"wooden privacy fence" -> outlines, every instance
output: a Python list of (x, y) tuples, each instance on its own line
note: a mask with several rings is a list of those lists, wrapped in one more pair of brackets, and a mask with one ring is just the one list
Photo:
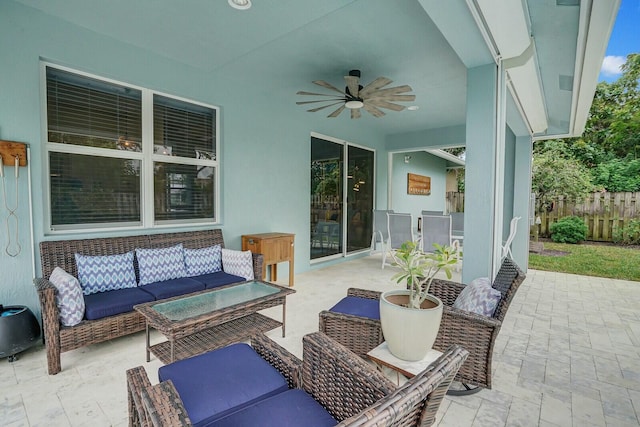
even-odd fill
[(640, 192), (634, 192), (602, 193), (598, 192), (592, 194), (582, 203), (572, 203), (561, 196), (554, 200), (553, 209), (549, 212), (543, 212), (539, 214), (541, 219), (540, 231), (541, 235), (549, 235), (549, 226), (563, 217), (570, 216), (576, 216), (582, 218), (588, 226), (587, 239), (597, 241), (612, 241), (615, 229), (622, 227), (631, 219), (640, 219)]
[[(553, 201), (553, 210), (538, 213), (541, 220), (540, 231), (540, 236), (549, 236), (549, 226), (561, 218), (568, 216), (576, 216), (582, 218), (588, 227), (587, 240), (600, 241), (612, 241), (614, 230), (625, 225), (631, 219), (640, 219), (640, 192), (620, 192), (616, 193), (602, 192), (591, 193), (583, 203), (573, 203), (560, 196)], [(447, 192), (447, 207), (450, 212), (462, 211), (464, 203), (464, 193)]]

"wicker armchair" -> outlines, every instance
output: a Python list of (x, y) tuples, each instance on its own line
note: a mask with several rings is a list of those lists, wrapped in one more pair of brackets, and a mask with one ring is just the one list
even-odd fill
[[(324, 407), (337, 420), (341, 420), (338, 426), (431, 426), (435, 421), (436, 413), (453, 378), (469, 353), (458, 346), (453, 347), (421, 373), (399, 388), (371, 366), (343, 346), (321, 333), (317, 332), (303, 337), (303, 361), (301, 361), (264, 335), (254, 336), (251, 344), (258, 354), (284, 374), (292, 388), (302, 388)], [(151, 386), (144, 368), (140, 366), (127, 371), (130, 426), (190, 426), (191, 422), (178, 393), (170, 380)], [(306, 420), (300, 419), (300, 425), (307, 425)]]
[[(453, 345), (459, 345), (469, 351), (469, 357), (459, 371), (455, 379), (466, 387), (461, 393), (451, 390), (449, 394), (464, 394), (477, 391), (481, 388), (491, 388), (491, 366), (494, 343), (509, 306), (518, 288), (526, 276), (511, 259), (505, 258), (492, 286), (503, 294), (492, 318), (453, 308), (453, 304), (464, 287), (462, 284), (444, 280), (434, 280), (429, 291), (444, 303), (443, 316), (434, 347), (441, 352)], [(384, 341), (379, 320), (324, 310), (319, 315), (319, 330), (347, 347), (362, 357), (369, 351)], [(355, 296), (379, 300), (380, 292), (351, 288), (348, 292), (348, 296)]]

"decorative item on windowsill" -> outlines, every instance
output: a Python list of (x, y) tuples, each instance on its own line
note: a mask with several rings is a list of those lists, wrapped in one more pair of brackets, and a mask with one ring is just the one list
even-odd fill
[(391, 353), (401, 359), (411, 361), (421, 360), (433, 346), (440, 326), (443, 308), (442, 302), (436, 297), (428, 293), (434, 278), (439, 271), (443, 270), (449, 280), (452, 276), (451, 269), (455, 267), (457, 261), (458, 247), (434, 245), (435, 249), (434, 253), (424, 253), (417, 246), (415, 242), (407, 241), (402, 244), (401, 248), (392, 254), (394, 261), (393, 266), (398, 267), (401, 271), (391, 279), (399, 283), (406, 283), (406, 289), (386, 291), (380, 297), (380, 314), (382, 331)]

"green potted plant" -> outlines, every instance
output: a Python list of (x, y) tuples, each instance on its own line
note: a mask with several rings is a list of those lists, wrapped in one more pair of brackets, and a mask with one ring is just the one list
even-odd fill
[(401, 270), (391, 279), (398, 283), (406, 284), (405, 289), (387, 291), (382, 294), (380, 300), (380, 311), (382, 331), (390, 351), (393, 355), (401, 359), (411, 361), (421, 360), (431, 349), (438, 333), (443, 309), (442, 302), (436, 297), (428, 293), (430, 286), (436, 274), (442, 270), (446, 273), (447, 279), (451, 278), (451, 271), (460, 258), (460, 253), (457, 243), (452, 246), (442, 246), (434, 243), (434, 253), (425, 253), (420, 250), (415, 242), (407, 241), (402, 244), (401, 248), (391, 253), (394, 260), (393, 265)]

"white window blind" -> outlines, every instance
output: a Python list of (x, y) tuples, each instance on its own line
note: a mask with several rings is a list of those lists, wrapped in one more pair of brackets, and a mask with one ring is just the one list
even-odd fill
[[(50, 230), (83, 230), (89, 228), (132, 227), (148, 227), (165, 223), (190, 224), (216, 221), (217, 170), (217, 109), (185, 100), (180, 100), (142, 88), (137, 88), (46, 65), (47, 148), (49, 162)], [(143, 122), (143, 108), (152, 109), (152, 123), (146, 126)], [(146, 200), (147, 210), (153, 212), (151, 223), (145, 223), (144, 208)], [(143, 182), (154, 183), (145, 197)], [(153, 135), (143, 135), (143, 129), (153, 129)], [(153, 164), (152, 168), (146, 169), (143, 164)], [(148, 170), (154, 176), (144, 177)], [(150, 92), (153, 96), (145, 96), (144, 92)], [(143, 100), (150, 100), (146, 108)]]

